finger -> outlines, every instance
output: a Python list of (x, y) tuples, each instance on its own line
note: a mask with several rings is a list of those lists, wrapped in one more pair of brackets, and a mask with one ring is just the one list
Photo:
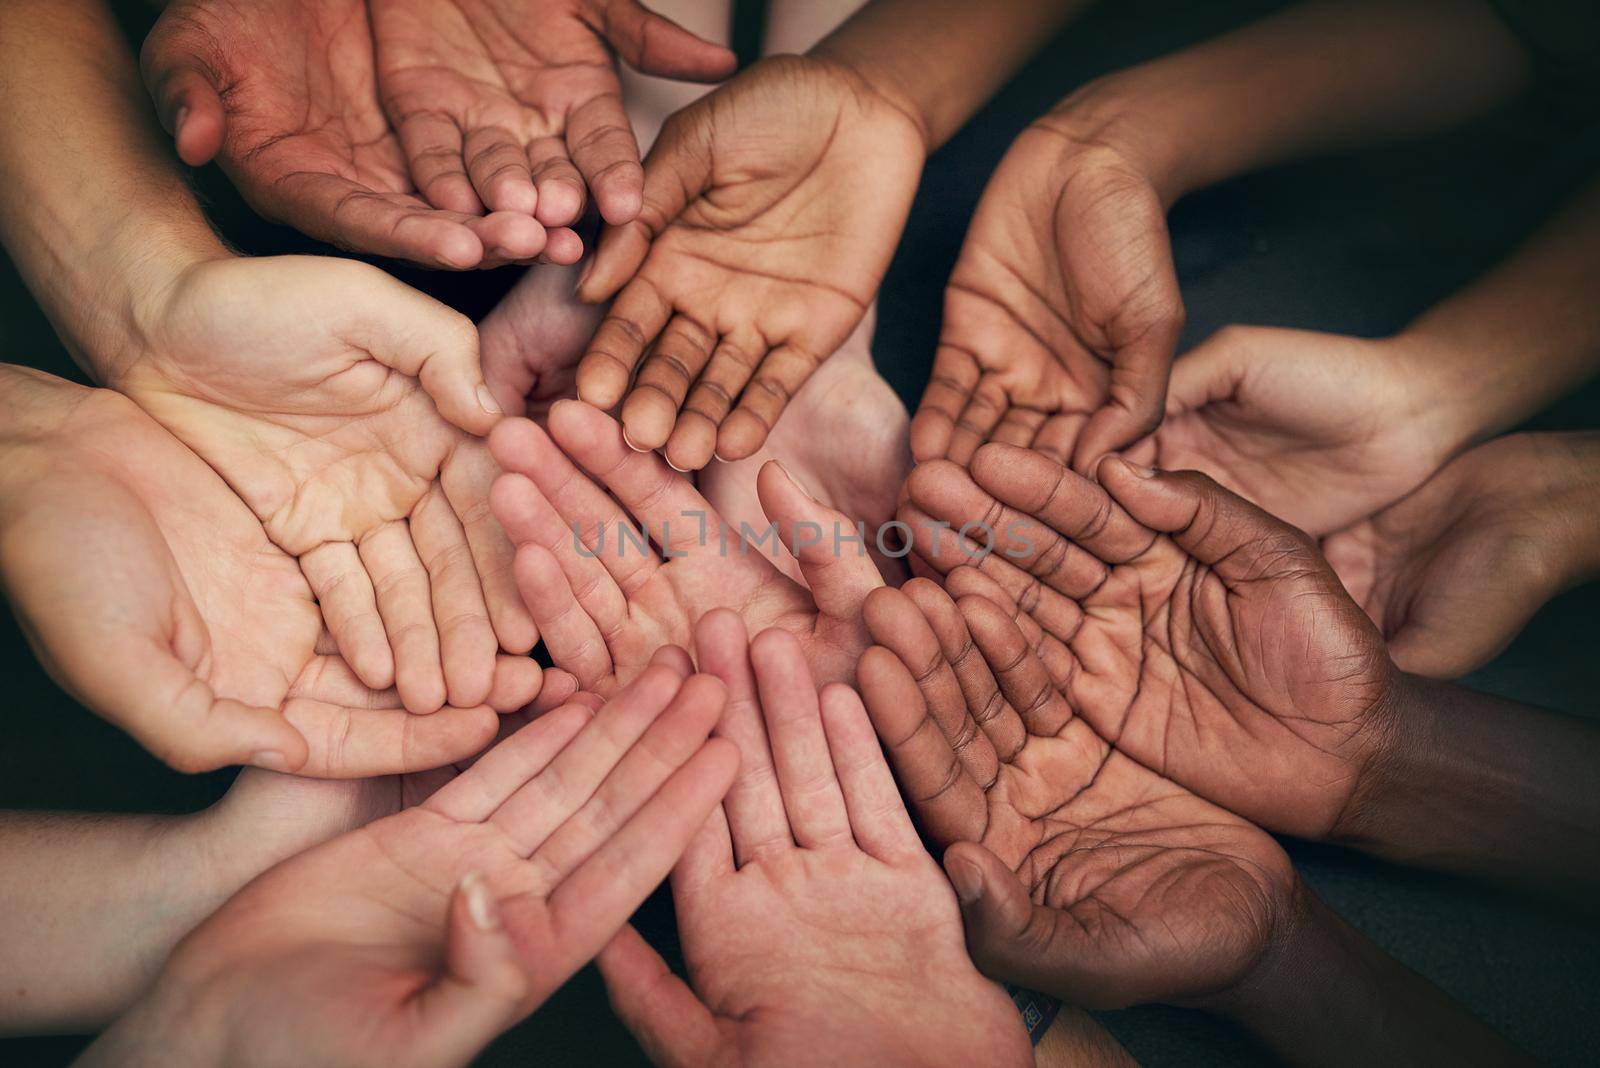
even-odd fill
[(1219, 332), (1174, 361), (1165, 405), (1167, 418), (1192, 412), (1211, 404), (1237, 397), (1249, 365), (1249, 351), (1229, 342), (1230, 334)]
[(699, 82), (718, 81), (734, 73), (737, 61), (731, 50), (699, 37), (671, 20), (653, 12), (634, 0), (626, 0), (607, 9), (604, 33), (607, 40), (627, 64), (641, 73), (672, 79)]
[(412, 182), (420, 195), (436, 208), (468, 215), (482, 215), (485, 205), (475, 191), (465, 168), (462, 131), (456, 120), (442, 110), (418, 109), (402, 115), (395, 129), (405, 155)]
[(1061, 413), (1050, 417), (1036, 435), (1030, 446), (1033, 451), (1064, 467), (1068, 466), (1079, 437), (1088, 419), (1083, 413)]
[(544, 252), (548, 238), (547, 230), (533, 217), (519, 212), (495, 211), (482, 216), (466, 216), (464, 223), (481, 241), (485, 249), (484, 259), (479, 266), (486, 268), (501, 266), (510, 263), (529, 264)]
[(363, 540), (357, 550), (372, 582), (376, 601), (394, 655), (397, 689), (406, 708), (417, 713), (433, 712), (445, 704), (446, 692), (439, 647), (439, 637), (433, 618), (430, 583), (405, 521), (391, 521), (380, 526)]
[(665, 451), (670, 462), (676, 469), (688, 471), (701, 469), (717, 454), (719, 429), (733, 407), (734, 402), (749, 381), (755, 366), (767, 349), (759, 337), (727, 336), (721, 339), (697, 381), (689, 392)]
[[(540, 204), (534, 184), (527, 151), (522, 142), (504, 127), (485, 126), (470, 129), (462, 146), (467, 175), (477, 196), (488, 210), (534, 215)], [(572, 219), (565, 218), (558, 221), (563, 225)]]
[(817, 692), (798, 640), (786, 632), (771, 628), (751, 641), (750, 655), (771, 747), (773, 764), (795, 842), (803, 848), (820, 848), (849, 840), (851, 833), (849, 819), (822, 727)]
[[(527, 147), (527, 156), (537, 192), (536, 218), (547, 227), (567, 228), (582, 215), (586, 199), (583, 179), (569, 156), (566, 142), (557, 136), (535, 138)], [(551, 232), (546, 254), (553, 254), (555, 230)]]
[(989, 440), (1010, 405), (1003, 387), (994, 378), (986, 376), (980, 379), (966, 405), (953, 426), (947, 450), (947, 458), (959, 464), (966, 464), (978, 447)]
[(499, 469), (484, 442), (471, 440), (457, 445), (441, 467), (439, 483), (452, 513), (464, 531), (471, 566), (478, 581), (493, 634), (500, 648), (512, 653), (529, 653), (538, 639), (538, 631), (517, 590), (513, 568), (515, 548), (493, 511), (490, 498)]
[[(538, 262), (561, 266), (570, 266), (580, 262), (584, 253), (583, 239), (571, 227), (555, 227), (547, 232), (547, 244)], [(556, 395), (561, 377), (566, 374), (567, 368), (562, 368), (541, 380), (548, 386), (543, 391), (548, 395)]]
[(658, 648), (650, 659), (650, 664), (660, 664), (674, 670), (682, 679), (694, 674), (694, 665), (687, 651), (678, 646), (666, 645)]
[(614, 408), (623, 399), (646, 347), (668, 321), (672, 308), (648, 281), (639, 278), (622, 290), (596, 332), (579, 364), (576, 377), (580, 399), (604, 411)]
[(141, 67), (145, 83), (152, 95), (162, 125), (174, 138), (178, 156), (189, 166), (198, 167), (210, 162), (220, 149), (224, 138), (226, 115), (214, 73), (218, 67), (205, 44), (196, 40), (176, 20), (161, 20), (152, 31), (141, 51)]
[(853, 630), (861, 630), (860, 610), (869, 592), (883, 585), (881, 574), (867, 552), (863, 526), (820, 504), (777, 461), (768, 461), (757, 475), (757, 490), (762, 509), (796, 559), (821, 615), (833, 621), (846, 621)]
[(394, 663), (386, 633), (379, 614), (371, 581), (354, 545), (347, 543), (324, 543), (301, 555), (298, 561), (318, 601), (325, 624), (338, 645), (339, 652), (366, 685), (381, 690), (394, 685)]
[[(864, 615), (874, 641), (897, 656), (917, 682), (922, 703), (961, 762), (965, 774), (985, 788), (996, 780), (1001, 758), (989, 736), (983, 732), (969, 709), (968, 700), (943, 647), (923, 611), (905, 590), (885, 590), (876, 591), (866, 602)], [(1004, 751), (1008, 759), (1019, 746), (1014, 739)], [(906, 585), (912, 589), (918, 584), (935, 585), (916, 578)]]
[(498, 647), (466, 536), (444, 495), (443, 489), (435, 482), (414, 508), (409, 526), (415, 548), (427, 572), (448, 703), (467, 708), (485, 702), (492, 686)]
[(728, 694), (718, 734), (735, 744), (740, 756), (740, 769), (723, 803), (732, 849), (741, 865), (775, 850), (793, 848), (794, 842), (777, 779), (753, 669), (750, 663), (747, 633), (742, 617), (730, 609), (718, 609), (704, 615), (695, 627), (695, 648), (701, 669), (722, 681)]
[(667, 443), (690, 386), (706, 366), (717, 337), (690, 317), (676, 314), (658, 338), (641, 368), (621, 411), (624, 437), (630, 446), (639, 450), (658, 449)]
[(880, 646), (871, 647), (862, 656), (857, 670), (860, 689), (875, 730), (886, 750), (903, 792), (926, 831), (939, 843), (981, 839), (987, 826), (987, 802), (983, 788), (965, 772), (944, 733), (929, 713), (915, 678), (895, 654)]
[(1045, 631), (1015, 603), (998, 583), (977, 569), (969, 567), (959, 567), (944, 577), (945, 592), (958, 601), (967, 596), (981, 597), (1003, 609), (1022, 632), (1029, 645), (1044, 664), (1056, 688), (1063, 693), (1068, 693), (1077, 667), (1077, 660), (1068, 646), (1055, 636)]
[(529, 544), (518, 550), (514, 567), (519, 589), (537, 625), (553, 663), (574, 675), (586, 689), (604, 685), (614, 672), (614, 665), (605, 640), (589, 615), (574, 597), (561, 565), (551, 553), (540, 546)]
[(1160, 294), (1148, 321), (1142, 324), (1133, 338), (1117, 348), (1113, 358), (1107, 403), (1091, 416), (1074, 451), (1073, 468), (1082, 473), (1093, 473), (1103, 455), (1126, 447), (1156, 429), (1165, 409), (1169, 374), (1184, 321), (1183, 307), (1168, 252), (1159, 287)]
[(981, 597), (964, 598), (959, 607), (971, 635), (1010, 706), (1020, 715), (1030, 734), (1039, 737), (1056, 737), (1072, 717), (1072, 712), (1064, 698), (1057, 690), (1039, 658), (1033, 655), (1021, 632), (1001, 608)]
[(980, 376), (979, 366), (968, 351), (949, 345), (940, 345), (936, 353), (930, 379), (911, 423), (910, 438), (914, 459), (919, 462), (947, 457), (957, 421), (970, 402)]
[[(1148, 550), (1153, 535), (1112, 501), (1101, 487), (1031, 450), (996, 444), (979, 449), (970, 464), (971, 480), (997, 500), (1042, 523), (1107, 563), (1124, 563)], [(1075, 567), (1073, 572), (1086, 580), (1098, 570)], [(1065, 582), (1057, 588), (1069, 589)]]
[(884, 757), (859, 695), (843, 684), (830, 684), (821, 694), (820, 703), (822, 722), (855, 840), (866, 853), (886, 862), (922, 854), (922, 847)]
[(1025, 448), (1031, 445), (1034, 439), (1047, 420), (1046, 415), (1042, 412), (1019, 407), (1011, 407), (1004, 415), (992, 433), (991, 440)]
[(595, 959), (604, 980), (611, 1008), (640, 1044), (652, 1064), (668, 1068), (686, 1068), (715, 1063), (722, 1040), (715, 1018), (690, 988), (643, 939), (632, 926), (624, 925)]
[(576, 108), (568, 115), (567, 144), (572, 161), (593, 193), (599, 211), (606, 224), (617, 225), (629, 223), (638, 216), (642, 206), (645, 177), (638, 145), (627, 117), (618, 86), (616, 91), (598, 94)]
[(486, 706), (466, 709), (444, 708), (428, 716), (416, 716), (400, 708), (377, 710), (347, 707), (307, 698), (292, 698), (285, 704), (284, 715), (308, 741), (309, 757), (297, 774), (321, 778), (360, 778), (424, 771), (466, 759), (482, 750), (493, 738), (498, 726), (498, 716)]
[(416, 1041), (409, 1052), (430, 1064), (468, 1063), (493, 1038), (524, 1016), (532, 984), (527, 968), (504, 925), (494, 893), (480, 874), (470, 871), (459, 883), (448, 906), (444, 973), (417, 994), (415, 1010), (419, 1018)]
[[(432, 210), (419, 198), (376, 191), (333, 173), (305, 171), (283, 175), (252, 197), (262, 212), (289, 224), (316, 239), (376, 255), (414, 261), (422, 265), (451, 270), (475, 269), (485, 259), (486, 244), (466, 215)], [(241, 175), (229, 174), (239, 183)]]
[(794, 396), (820, 365), (824, 357), (787, 342), (769, 352), (739, 397), (738, 405), (719, 428), (717, 439), (717, 455), (726, 460), (744, 459), (758, 451)]
[(546, 768), (592, 719), (594, 713), (583, 704), (573, 703), (564, 705), (542, 715), (504, 740), (488, 749), (471, 767), (434, 793), (423, 806), (457, 822), (478, 823), (488, 820), (515, 792)]
[[(924, 580), (912, 580), (904, 591), (918, 608), (936, 637), (945, 660), (949, 663), (957, 681), (969, 715), (988, 739), (1001, 760), (1009, 762), (1022, 750), (1026, 740), (1025, 722), (1007, 699), (990, 668), (976, 648), (961, 612), (949, 594), (937, 584)], [(979, 778), (979, 782), (987, 786), (989, 780)]]
[(537, 662), (525, 655), (500, 655), (496, 656), (490, 692), (483, 702), (498, 713), (505, 714), (521, 711), (537, 699), (548, 702), (554, 697), (554, 703), (543, 704), (545, 709), (554, 707), (577, 689), (576, 679), (568, 673), (559, 671), (546, 672)]

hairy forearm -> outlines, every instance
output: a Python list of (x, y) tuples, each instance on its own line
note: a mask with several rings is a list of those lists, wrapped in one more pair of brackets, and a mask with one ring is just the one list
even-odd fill
[(1002, 0), (977, 4), (966, 0), (873, 0), (812, 50), (812, 54), (846, 64), (911, 115), (919, 125), (930, 152), (943, 143), (1073, 16), (1089, 6), (1092, 0)]
[(1253, 1034), (1287, 1062), (1299, 1065), (1390, 1064), (1505, 1064), (1527, 1062), (1526, 1056), (1423, 977), (1398, 962), (1331, 911), (1303, 886), (1294, 916), (1288, 918), (1268, 954), (1248, 980), (1209, 1006)]
[(1600, 792), (1593, 787), (1594, 768), (1600, 767), (1600, 724), (1415, 676), (1400, 676), (1393, 701), (1394, 741), (1361, 785), (1335, 840), (1398, 862), (1483, 877), (1566, 895), (1592, 909), (1594, 889), (1600, 888)]
[(1137, 1063), (1115, 1039), (1083, 1010), (1063, 1006), (1035, 1048), (1035, 1063), (1041, 1068), (1133, 1068)]
[(160, 134), (129, 48), (102, 0), (13, 0), (0, 6), (0, 200), (0, 238), (76, 359), (91, 373), (103, 378), (129, 345), (144, 302), (160, 279), (201, 252), (214, 255), (222, 249)]
[(1186, 193), (1236, 175), (1305, 156), (1375, 144), (1446, 128), (1489, 110), (1514, 96), (1529, 79), (1529, 61), (1517, 40), (1484, 0), (1315, 0), (1190, 49), (1101, 79), (1069, 97), (1059, 110), (1085, 140), (1106, 140), (1140, 161), (1168, 205)]

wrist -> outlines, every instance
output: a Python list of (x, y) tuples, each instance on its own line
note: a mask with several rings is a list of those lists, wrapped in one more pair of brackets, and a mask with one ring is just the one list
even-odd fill
[(206, 1015), (194, 990), (173, 976), (163, 973), (135, 1004), (102, 1033), (75, 1063), (78, 1068), (91, 1068), (102, 1065), (120, 1068), (139, 1068), (178, 1064), (193, 1066), (220, 1065), (226, 1063), (223, 1044), (206, 1023)]
[(924, 160), (935, 145), (935, 136), (928, 108), (892, 72), (873, 62), (870, 53), (863, 55), (848, 42), (834, 42), (830, 37), (803, 57), (795, 57), (825, 78), (842, 83), (854, 95), (863, 96), (878, 105), (880, 113), (896, 115), (915, 130)]

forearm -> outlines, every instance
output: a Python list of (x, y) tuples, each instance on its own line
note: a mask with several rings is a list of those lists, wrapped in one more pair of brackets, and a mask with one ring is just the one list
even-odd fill
[(1415, 378), (1449, 403), (1433, 403), (1430, 417), (1439, 423), (1434, 433), (1449, 454), (1515, 425), (1594, 376), (1600, 368), (1600, 269), (1600, 185), (1598, 181), (1572, 200), (1505, 261), (1466, 288), (1427, 311), (1391, 341), (1398, 357), (1412, 366)]
[(1528, 1061), (1525, 1055), (1423, 977), (1398, 962), (1350, 926), (1302, 887), (1301, 900), (1271, 950), (1247, 981), (1207, 1006), (1234, 1021), (1289, 1063), (1298, 1065), (1401, 1064), (1508, 1064)]
[(1529, 61), (1517, 40), (1484, 0), (1317, 0), (1288, 10), (1188, 50), (1102, 78), (1069, 97), (1057, 111), (1057, 121), (1069, 123), (1078, 138), (1113, 142), (1124, 153), (1138, 159), (1168, 205), (1188, 192), (1243, 173), (1301, 157), (1425, 134), (1482, 114), (1517, 94), (1529, 78)]
[(915, 119), (930, 152), (942, 144), (1054, 34), (1093, 0), (1002, 0), (977, 4), (966, 0), (873, 0), (812, 50), (812, 54), (847, 65)]
[(0, 6), (0, 187), (0, 236), (25, 280), (80, 363), (102, 379), (132, 342), (141, 308), (161, 279), (200, 253), (217, 254), (223, 251), (157, 128), (130, 50), (102, 0), (14, 0)]
[(1137, 1063), (1115, 1039), (1083, 1010), (1063, 1006), (1035, 1048), (1035, 1064), (1041, 1068), (1133, 1068)]
[(1600, 766), (1600, 724), (1414, 676), (1401, 676), (1392, 703), (1393, 742), (1364, 779), (1334, 840), (1403, 863), (1477, 876), (1565, 894), (1592, 909), (1594, 890), (1600, 886), (1600, 792), (1593, 788), (1594, 769)]

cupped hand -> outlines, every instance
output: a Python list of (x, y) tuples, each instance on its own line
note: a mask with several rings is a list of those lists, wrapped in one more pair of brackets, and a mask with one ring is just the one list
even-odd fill
[(1153, 429), (1161, 418), (1170, 366), (1184, 318), (1161, 198), (1137, 165), (1110, 146), (1082, 141), (1058, 115), (1036, 121), (1014, 143), (984, 190), (945, 294), (941, 334), (930, 381), (913, 422), (912, 447), (918, 460), (947, 458), (964, 463), (988, 439), (1034, 448), (1086, 472), (1106, 452), (1130, 445)]
[[(762, 469), (757, 490), (769, 524), (732, 529), (683, 474), (673, 471), (659, 455), (629, 450), (616, 421), (581, 401), (562, 401), (551, 409), (548, 434), (529, 420), (505, 420), (490, 437), (494, 455), (506, 472), (493, 488), (491, 506), (517, 547), (516, 577), (554, 664), (575, 675), (584, 689), (606, 694), (641, 670), (660, 646), (687, 644), (700, 617), (717, 608), (736, 609), (751, 628), (782, 627), (801, 638), (813, 674), (827, 681), (849, 680), (866, 637), (859, 606), (882, 579), (860, 540), (854, 521), (817, 503), (775, 463)], [(795, 556), (810, 589), (786, 577), (772, 561), (787, 551)]]
[(490, 1039), (530, 1012), (603, 947), (671, 867), (733, 779), (737, 758), (731, 744), (706, 737), (723, 709), (722, 685), (663, 664), (652, 668), (597, 712), (582, 704), (568, 704), (541, 717), (502, 743), (418, 806), (368, 825), (281, 864), (250, 884), (180, 944), (147, 998), (89, 1054), (115, 1064), (126, 1044), (180, 1051), (192, 1063), (281, 1064), (465, 1065)]
[(1440, 413), (1423, 380), (1409, 369), (1397, 344), (1385, 341), (1291, 329), (1233, 326), (1220, 331), (1174, 363), (1165, 420), (1155, 435), (1153, 456), (1147, 442), (1129, 455), (1168, 470), (1197, 469), (1269, 512), (1319, 538), (1369, 516), (1425, 481), (1448, 457), (1433, 426)]
[[(348, 249), (450, 269), (467, 269), (530, 260), (546, 249), (546, 230), (525, 212), (444, 211), (421, 196), (408, 171), (407, 155), (382, 108), (377, 87), (372, 26), (363, 0), (177, 0), (168, 4), (144, 44), (140, 62), (161, 119), (184, 162), (197, 167), (215, 158), (254, 209), (323, 241)], [(567, 233), (552, 252), (576, 248), (576, 236)]]
[(877, 644), (863, 655), (859, 676), (868, 709), (904, 791), (925, 830), (946, 849), (944, 864), (962, 904), (970, 953), (986, 973), (1090, 1007), (1107, 1008), (1154, 1000), (1202, 1004), (1244, 984), (1294, 923), (1300, 904), (1297, 879), (1288, 858), (1267, 834), (1121, 753), (1074, 713), (1008, 613), (980, 596), (964, 597), (959, 606), (935, 583), (916, 578), (900, 591), (884, 589), (868, 600), (867, 616)]
[(268, 539), (259, 522), (209, 467), (125, 398), (107, 391), (83, 389), (37, 373), (8, 368), (0, 377), (7, 411), (0, 553), (6, 591), (44, 666), (70, 693), (180, 771), (203, 771), (239, 762), (320, 777), (362, 777), (433, 768), (471, 756), (495, 736), (496, 714), (525, 706), (540, 690), (540, 668), (525, 656), (491, 661), (489, 687), (478, 702), (425, 717), (408, 715), (396, 691), (368, 688), (333, 650), (312, 592), (294, 561)]
[[(946, 580), (960, 593), (981, 592), (1014, 611), (1072, 709), (1121, 752), (1202, 797), (1276, 831), (1314, 838), (1338, 834), (1360, 813), (1361, 787), (1394, 743), (1396, 671), (1378, 632), (1345, 590), (1310, 538), (1193, 472), (1151, 472), (1110, 456), (1099, 467), (1097, 485), (1029, 449), (990, 443), (975, 453), (970, 472), (945, 461), (919, 465), (909, 481), (910, 502), (900, 515), (913, 527), (917, 553), (941, 572), (960, 570), (978, 577)], [(974, 523), (965, 539), (931, 525)]]
[(261, 520), (273, 542), (300, 562), (343, 657), (369, 687), (397, 686), (407, 709), (425, 713), (445, 704), (474, 705), (488, 693), (497, 647), (513, 653), (529, 652), (537, 635), (513, 584), (510, 544), (487, 509), (487, 496), (497, 470), (482, 439), (499, 415), (478, 374), (477, 335), (469, 320), (367, 265), (344, 260), (282, 257), (204, 261), (181, 274), (142, 319), (142, 349), (114, 371), (114, 382), (212, 466)]
[(713, 458), (742, 459), (756, 452), (804, 381), (851, 335), (876, 294), (909, 211), (926, 151), (918, 123), (844, 67), (815, 57), (777, 57), (763, 61), (669, 119), (646, 159), (643, 208), (635, 221), (606, 230), (579, 293), (587, 301), (617, 296), (578, 369), (579, 396), (606, 410), (620, 403), (629, 442), (641, 450), (662, 448), (678, 470), (698, 470)]
[(577, 269), (571, 265), (542, 264), (531, 267), (478, 324), (482, 370), (485, 381), (499, 407), (508, 413), (542, 420), (555, 401), (576, 396), (576, 367), (605, 310), (580, 302), (575, 295)]
[(700, 667), (724, 680), (730, 699), (718, 733), (738, 746), (740, 770), (720, 810), (714, 811), (673, 871), (672, 886), (688, 980), (679, 979), (631, 928), (622, 931), (598, 958), (615, 1009), (657, 1063), (666, 1066), (836, 1064), (915, 1065), (1031, 1065), (1031, 1051), (1017, 1011), (1003, 991), (977, 974), (963, 947), (961, 916), (950, 888), (918, 840), (858, 696), (845, 685), (829, 685), (818, 694), (799, 642), (787, 631), (766, 631), (747, 644), (743, 622), (732, 611), (705, 615), (696, 631)]
[[(625, 113), (612, 53), (643, 74), (712, 82), (733, 73), (735, 55), (628, 0), (375, 0), (370, 4), (379, 94), (404, 152), (415, 188), (435, 207), (465, 214), (505, 211), (531, 216), (547, 227), (567, 228), (579, 218), (591, 190), (603, 219), (616, 224), (630, 222), (639, 211), (644, 180), (637, 144)], [(575, 233), (552, 230), (545, 256), (562, 263), (574, 262), (582, 250)]]
[(1501, 438), (1462, 454), (1402, 500), (1324, 540), (1322, 548), (1344, 584), (1385, 635), (1394, 662), (1405, 671), (1450, 679), (1474, 670), (1502, 651), (1543, 604), (1579, 578), (1583, 568), (1574, 566), (1572, 543), (1595, 540), (1581, 532), (1596, 526), (1590, 501), (1595, 491), (1595, 454), (1600, 448), (1600, 434), (1520, 434)]

